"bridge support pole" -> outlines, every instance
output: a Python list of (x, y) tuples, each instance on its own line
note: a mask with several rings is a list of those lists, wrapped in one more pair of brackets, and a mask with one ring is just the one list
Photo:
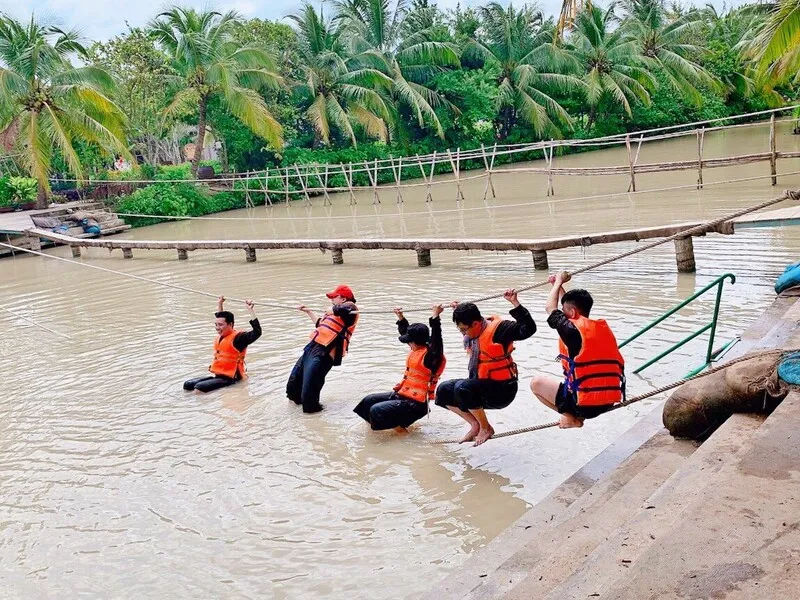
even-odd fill
[(343, 249), (334, 249), (331, 251), (332, 255), (332, 261), (334, 265), (339, 265), (344, 264), (343, 255)]
[(532, 250), (533, 259), (534, 265), (535, 270), (548, 270), (549, 266), (547, 252), (543, 250)]
[(424, 248), (416, 248), (418, 267), (428, 267), (432, 265), (431, 257), (431, 253), (430, 249)]
[(78, 246), (71, 246), (72, 256), (74, 258), (80, 258), (81, 256), (81, 248)]
[(133, 249), (131, 248), (123, 248), (122, 251), (124, 260), (125, 259), (132, 259), (133, 257)]
[(181, 260), (188, 260), (188, 251), (185, 249), (179, 248), (177, 249), (178, 259)]
[(674, 241), (676, 253), (676, 259), (678, 271), (680, 273), (692, 273), (696, 271), (696, 265), (692, 237), (688, 237), (686, 238), (678, 239)]
[(257, 259), (256, 254), (256, 249), (254, 248), (245, 248), (246, 260), (246, 262), (256, 262)]

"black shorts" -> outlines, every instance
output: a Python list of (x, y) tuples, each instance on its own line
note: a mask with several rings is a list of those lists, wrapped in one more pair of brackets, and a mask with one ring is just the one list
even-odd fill
[(582, 419), (592, 419), (610, 410), (615, 405), (589, 406), (578, 406), (576, 396), (567, 390), (563, 382), (559, 386), (555, 401), (555, 405), (559, 413), (568, 413)]

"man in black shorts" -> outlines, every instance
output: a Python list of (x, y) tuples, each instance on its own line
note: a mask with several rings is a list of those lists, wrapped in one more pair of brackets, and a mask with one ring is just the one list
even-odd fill
[(518, 390), (518, 377), (517, 368), (512, 358), (513, 343), (530, 337), (536, 332), (536, 326), (528, 310), (519, 303), (516, 290), (511, 289), (504, 292), (504, 298), (514, 306), (510, 312), (515, 321), (502, 319), (498, 316), (483, 317), (475, 303), (454, 303), (453, 320), (464, 338), (464, 347), (469, 357), (469, 377), (465, 379), (449, 380), (440, 384), (436, 392), (436, 405), (444, 407), (457, 414), (470, 425), (470, 429), (460, 442), (474, 441), (476, 446), (482, 444), (494, 434), (494, 430), (487, 420), (485, 409), (505, 409), (514, 399)]
[[(607, 411), (616, 403), (624, 399), (625, 389), (624, 360), (618, 350), (616, 339), (605, 321), (589, 319), (589, 314), (593, 305), (592, 297), (587, 290), (576, 289), (565, 292), (562, 285), (570, 279), (569, 273), (563, 272), (549, 278), (553, 286), (546, 305), (549, 326), (558, 332), (560, 356), (564, 373), (564, 380), (547, 375), (535, 375), (531, 382), (531, 390), (542, 403), (561, 414), (560, 428), (582, 427), (584, 420), (593, 418)], [(559, 299), (563, 310), (558, 309)]]

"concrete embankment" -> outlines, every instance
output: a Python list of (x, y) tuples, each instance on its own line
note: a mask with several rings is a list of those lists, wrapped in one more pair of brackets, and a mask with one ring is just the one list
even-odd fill
[[(425, 597), (431, 600), (496, 599), (514, 600), (600, 598), (637, 600), (663, 598), (775, 599), (795, 597), (800, 575), (796, 548), (800, 548), (800, 433), (800, 391), (793, 389), (771, 415), (734, 414), (702, 444), (673, 438), (661, 426), (661, 408), (657, 409), (554, 491), (507, 530), (467, 560)], [(763, 349), (800, 347), (800, 305), (797, 292), (791, 290), (780, 297), (745, 333), (730, 358)]]

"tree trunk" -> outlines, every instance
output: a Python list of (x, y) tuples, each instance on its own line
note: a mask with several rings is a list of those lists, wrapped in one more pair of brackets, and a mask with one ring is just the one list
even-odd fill
[(587, 129), (591, 129), (596, 119), (596, 107), (594, 106), (590, 108), (589, 116), (587, 125)]
[(44, 184), (40, 180), (37, 183), (37, 196), (36, 209), (44, 209), (48, 208), (48, 191)]
[(203, 150), (207, 119), (207, 98), (204, 96), (200, 98), (198, 109), (199, 118), (198, 119), (198, 130), (194, 153), (191, 163), (191, 172), (193, 180), (197, 178), (197, 173)]

